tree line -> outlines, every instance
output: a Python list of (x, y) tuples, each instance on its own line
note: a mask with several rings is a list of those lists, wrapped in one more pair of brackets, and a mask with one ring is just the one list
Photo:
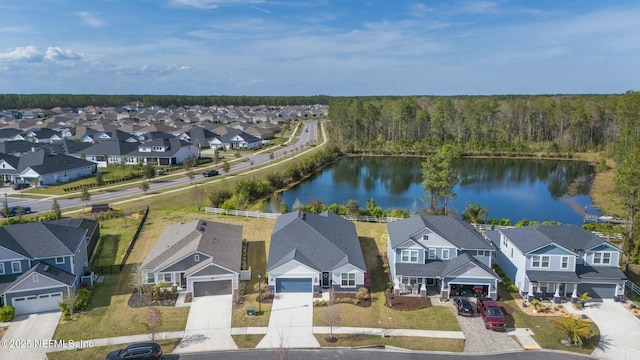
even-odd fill
[(329, 104), (329, 96), (324, 95), (306, 96), (199, 96), (173, 95), (89, 95), (67, 94), (0, 94), (0, 109), (28, 109), (32, 108), (49, 109), (56, 107), (66, 107), (79, 108), (91, 105), (106, 107), (114, 107), (127, 105), (138, 102), (147, 106), (158, 105), (164, 107), (173, 106), (226, 106), (230, 105), (241, 106), (258, 106), (263, 105), (272, 106)]
[(443, 97), (427, 96), (375, 98), (332, 98), (329, 103), (329, 117), (332, 121), (330, 129), (333, 139), (348, 152), (398, 153), (422, 155), (434, 153), (445, 143), (456, 144), (462, 147), (463, 152), (483, 153), (498, 155), (506, 154), (543, 152), (565, 156), (573, 152), (590, 151), (602, 151), (619, 159), (624, 158), (633, 144), (637, 143), (640, 137), (640, 92), (628, 92), (620, 95), (543, 95), (521, 96), (459, 96)]

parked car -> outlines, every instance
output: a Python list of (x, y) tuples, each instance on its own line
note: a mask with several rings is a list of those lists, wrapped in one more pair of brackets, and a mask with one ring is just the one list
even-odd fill
[(132, 344), (128, 346), (123, 349), (115, 350), (111, 352), (107, 355), (106, 360), (127, 359), (160, 359), (162, 355), (162, 351), (160, 346), (156, 343), (152, 342), (146, 343), (140, 343)]
[(18, 215), (18, 213), (24, 214), (28, 214), (32, 212), (30, 207), (26, 206), (10, 206), (9, 209), (8, 216), (2, 210), (2, 216), (6, 217), (12, 217)]
[(477, 298), (477, 309), (483, 319), (485, 324), (485, 328), (496, 331), (506, 331), (506, 324), (504, 316), (497, 303), (493, 299), (489, 298)]
[(201, 174), (205, 177), (210, 177), (219, 175), (219, 172), (216, 170), (209, 170), (202, 173), (204, 174)]
[(15, 190), (21, 190), (30, 187), (30, 184), (28, 183), (15, 183), (12, 188)]
[(473, 306), (470, 301), (466, 298), (460, 297), (455, 297), (454, 300), (458, 315), (467, 316), (473, 316), (474, 314)]

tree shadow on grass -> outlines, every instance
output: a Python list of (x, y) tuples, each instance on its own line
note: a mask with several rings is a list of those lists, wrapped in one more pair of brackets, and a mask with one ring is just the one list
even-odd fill
[(371, 286), (370, 293), (384, 291), (389, 281), (389, 277), (387, 273), (384, 273), (383, 262), (374, 238), (366, 237), (359, 237), (360, 242), (369, 278), (370, 278)]

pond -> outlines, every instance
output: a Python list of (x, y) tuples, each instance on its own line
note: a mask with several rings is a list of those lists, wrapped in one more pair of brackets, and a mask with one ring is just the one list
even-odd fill
[[(449, 201), (449, 209), (462, 214), (468, 202), (476, 203), (489, 209), (488, 219), (510, 219), (512, 224), (524, 219), (535, 221), (556, 221), (567, 224), (582, 225), (585, 208), (592, 206), (589, 192), (595, 173), (594, 168), (586, 162), (576, 161), (529, 159), (490, 159), (466, 158), (461, 161), (458, 171), (460, 183), (453, 188), (457, 198)], [(411, 157), (361, 157), (344, 157), (313, 177), (282, 193), (283, 197), (291, 209), (296, 199), (302, 203), (319, 199), (326, 204), (338, 203), (344, 204), (351, 199), (355, 200), (364, 208), (368, 199), (373, 198), (382, 209), (397, 208), (408, 210), (421, 209), (426, 206), (422, 198), (426, 194), (422, 188), (421, 158)]]

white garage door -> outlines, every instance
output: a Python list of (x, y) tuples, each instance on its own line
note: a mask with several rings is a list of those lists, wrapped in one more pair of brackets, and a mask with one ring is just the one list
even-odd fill
[(59, 304), (62, 300), (62, 292), (57, 293), (36, 295), (29, 295), (31, 296), (13, 298), (12, 303), (15, 309), (15, 314), (18, 315), (59, 310)]

